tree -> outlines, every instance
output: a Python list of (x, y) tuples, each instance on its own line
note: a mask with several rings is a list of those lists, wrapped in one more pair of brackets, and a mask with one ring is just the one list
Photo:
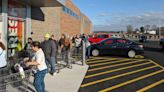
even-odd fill
[(133, 29), (132, 25), (128, 25), (127, 28), (127, 33), (133, 33)]
[(142, 25), (142, 27), (140, 27), (140, 31), (141, 33), (145, 33), (145, 29)]

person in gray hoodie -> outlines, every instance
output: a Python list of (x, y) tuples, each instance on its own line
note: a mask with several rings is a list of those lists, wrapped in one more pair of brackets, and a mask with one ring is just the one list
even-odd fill
[(41, 47), (45, 55), (46, 61), (48, 68), (50, 65), (50, 71), (48, 72), (52, 75), (55, 75), (56, 74), (55, 65), (56, 60), (55, 55), (56, 57), (56, 52), (57, 48), (54, 47), (56, 47), (54, 42), (52, 42), (54, 41), (50, 39), (50, 35), (48, 34), (46, 34), (44, 38), (46, 39), (41, 43)]

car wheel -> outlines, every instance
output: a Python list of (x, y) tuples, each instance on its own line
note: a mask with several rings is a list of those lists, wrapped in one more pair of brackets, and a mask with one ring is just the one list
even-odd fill
[(94, 56), (98, 56), (99, 54), (99, 50), (95, 49), (93, 50), (92, 51), (92, 55)]
[(134, 50), (130, 50), (129, 52), (128, 50), (128, 57), (132, 58), (135, 57), (136, 53)]

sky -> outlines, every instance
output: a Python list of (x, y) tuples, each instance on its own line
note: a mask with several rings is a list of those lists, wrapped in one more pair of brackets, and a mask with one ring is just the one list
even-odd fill
[(126, 31), (126, 26), (128, 25), (132, 25), (134, 29), (144, 25), (151, 25), (164, 26), (164, 0), (72, 0), (75, 5), (81, 10), (81, 12), (88, 16), (91, 21), (92, 21), (93, 25), (93, 30), (96, 31)]

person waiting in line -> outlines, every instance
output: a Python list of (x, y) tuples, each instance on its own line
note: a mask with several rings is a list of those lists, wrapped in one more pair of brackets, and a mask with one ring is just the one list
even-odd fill
[(57, 64), (57, 62), (58, 50), (58, 41), (55, 37), (54, 35), (51, 35), (50, 41), (51, 39), (55, 44), (55, 48), (54, 46), (55, 50), (55, 59)]
[(86, 51), (86, 58), (89, 59), (90, 57), (91, 48), (91, 44), (88, 40), (89, 37), (86, 35), (85, 34), (85, 39), (84, 43), (85, 41)]
[(0, 68), (4, 68), (7, 64), (6, 57), (5, 59), (6, 53), (6, 49), (3, 43), (1, 41), (0, 43)]
[(82, 40), (79, 35), (76, 35), (75, 41), (76, 53), (77, 54), (78, 54), (82, 43), (81, 44)]
[(44, 38), (44, 40), (41, 44), (41, 47), (45, 55), (47, 66), (50, 66), (50, 71), (49, 72), (52, 76), (56, 74), (55, 64), (56, 60), (55, 62), (55, 57), (56, 53), (55, 55), (56, 51), (56, 48), (54, 47), (56, 47), (54, 42), (51, 40), (50, 39), (50, 35), (48, 34), (46, 34)]
[(29, 36), (28, 41), (25, 46), (24, 49), (28, 55), (29, 59), (30, 58), (33, 56), (32, 47), (32, 43), (33, 41), (31, 37), (30, 38)]
[[(0, 77), (6, 75), (7, 71), (6, 73), (5, 69), (7, 65), (6, 56), (6, 49), (3, 43), (1, 41), (0, 44)], [(1, 85), (0, 88), (1, 92), (6, 92), (6, 86), (5, 85)], [(4, 81), (2, 78), (0, 81), (0, 84), (3, 84), (4, 82)]]
[(34, 77), (34, 81), (33, 83), (35, 88), (37, 92), (45, 92), (45, 86), (44, 79), (47, 72), (47, 66), (45, 60), (45, 56), (41, 48), (40, 47), (40, 42), (36, 42), (38, 41), (32, 43), (32, 49), (35, 53), (34, 56), (31, 61), (27, 62), (26, 61), (26, 66), (36, 66), (35, 68)]
[(64, 43), (62, 47), (64, 52), (64, 62), (66, 62), (66, 66), (69, 67), (69, 62), (70, 54), (71, 44), (68, 34), (66, 37), (65, 35)]
[(59, 39), (59, 44), (61, 51), (61, 55), (63, 61), (64, 59), (64, 51), (63, 47), (64, 45), (64, 41), (66, 37), (65, 34), (62, 34), (60, 40)]

